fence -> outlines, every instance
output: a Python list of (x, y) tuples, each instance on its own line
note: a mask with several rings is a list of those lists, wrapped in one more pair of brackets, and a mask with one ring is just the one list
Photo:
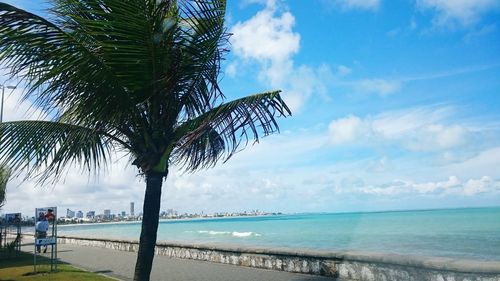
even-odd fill
[(8, 255), (17, 254), (21, 249), (21, 229), (20, 225), (9, 225), (7, 226), (0, 226), (0, 248), (3, 251), (0, 251), (0, 255)]

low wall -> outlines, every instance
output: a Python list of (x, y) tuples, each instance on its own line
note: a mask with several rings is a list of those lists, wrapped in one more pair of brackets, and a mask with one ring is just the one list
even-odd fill
[[(500, 281), (500, 262), (459, 260), (448, 258), (434, 258), (416, 257), (388, 254), (382, 254), (351, 252), (334, 252), (305, 249), (245, 247), (227, 245), (164, 243), (159, 242), (155, 249), (155, 254), (171, 257), (206, 261), (220, 263), (282, 271), (320, 275), (334, 277), (335, 280), (343, 280), (376, 281), (383, 280), (436, 281)], [(97, 247), (126, 251), (137, 252), (138, 248), (138, 241), (60, 236), (58, 242), (63, 243)]]

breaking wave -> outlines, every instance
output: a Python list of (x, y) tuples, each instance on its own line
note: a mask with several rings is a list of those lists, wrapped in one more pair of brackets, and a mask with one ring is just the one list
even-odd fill
[(199, 230), (201, 231), (196, 231), (197, 233), (202, 234), (206, 234), (215, 236), (216, 235), (226, 236), (241, 237), (257, 237), (262, 236), (261, 234), (253, 232), (239, 232), (219, 231), (215, 231)]

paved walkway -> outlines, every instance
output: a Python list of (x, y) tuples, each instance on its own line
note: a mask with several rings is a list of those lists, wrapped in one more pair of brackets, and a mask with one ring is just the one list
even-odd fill
[[(203, 281), (308, 281), (324, 281), (333, 279), (324, 277), (252, 268), (223, 264), (213, 263), (201, 261), (171, 258), (163, 256), (155, 256), (151, 277), (151, 281), (194, 281), (198, 280)], [(136, 253), (113, 250), (94, 247), (89, 247), (66, 244), (58, 244), (58, 256), (60, 260), (71, 264), (89, 271), (98, 272), (123, 280), (132, 280), (136, 257)], [(32, 246), (26, 246), (23, 250), (28, 251), (32, 251)]]

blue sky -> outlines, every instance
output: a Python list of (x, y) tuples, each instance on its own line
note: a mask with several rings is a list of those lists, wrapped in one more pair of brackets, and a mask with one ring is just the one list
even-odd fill
[[(281, 134), (265, 138), (216, 168), (187, 175), (175, 169), (165, 184), (162, 200), (162, 210), (170, 208), (188, 212), (242, 211), (255, 209), (288, 212), (322, 212), (490, 206), (500, 206), (500, 56), (500, 0), (461, 1), (453, 0), (313, 0), (307, 1), (247, 0), (243, 1), (228, 1), (227, 22), (229, 31), (233, 33), (230, 53), (224, 63), (222, 87), (229, 99), (272, 89), (281, 89), (285, 99), (293, 111), (293, 117), (280, 120)], [(31, 212), (28, 204), (52, 205), (84, 211), (111, 208), (113, 212), (127, 210), (128, 202), (135, 201), (138, 209), (142, 203), (144, 185), (133, 170), (117, 159), (106, 176), (90, 180), (75, 172), (69, 172), (65, 181), (51, 187), (36, 187), (35, 183), (10, 182), (5, 211)], [(20, 88), (11, 94), (6, 102), (5, 120), (19, 119), (27, 106), (17, 104)], [(31, 11), (42, 11), (41, 1), (8, 1)]]

